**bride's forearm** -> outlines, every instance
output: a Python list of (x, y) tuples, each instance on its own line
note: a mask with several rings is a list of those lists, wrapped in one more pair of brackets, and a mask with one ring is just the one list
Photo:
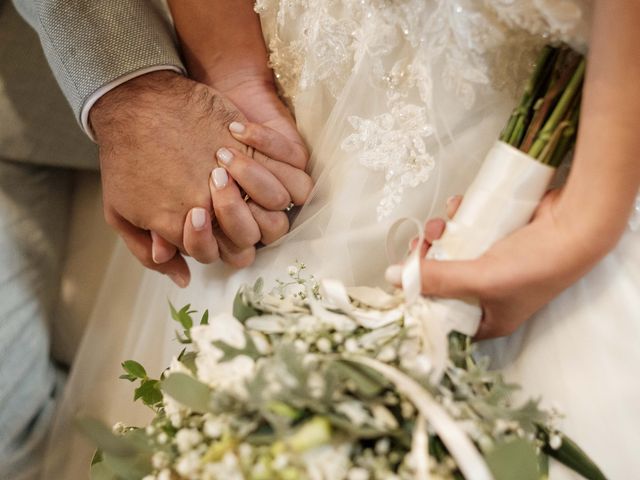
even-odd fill
[(559, 206), (562, 215), (570, 221), (580, 223), (579, 228), (586, 228), (591, 239), (599, 237), (594, 247), (607, 251), (613, 247), (624, 230), (640, 184), (640, 137), (637, 126), (640, 118), (640, 95), (637, 85), (640, 73), (640, 3), (635, 0), (597, 0), (595, 9), (579, 133), (574, 164)]
[(253, 11), (253, 0), (217, 0), (213, 1), (191, 0), (169, 0), (169, 5), (175, 22), (176, 28), (190, 75), (197, 80), (224, 90), (224, 83), (235, 83), (239, 77), (250, 78), (259, 81), (272, 82), (272, 73), (268, 66), (268, 60), (258, 15)]

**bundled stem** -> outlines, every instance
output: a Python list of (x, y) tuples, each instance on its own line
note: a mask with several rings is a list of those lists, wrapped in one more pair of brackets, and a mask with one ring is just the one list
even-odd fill
[(523, 151), (543, 163), (556, 167), (573, 147), (575, 142), (579, 115), (581, 92), (586, 66), (584, 58), (565, 46), (561, 47), (546, 46), (541, 53), (533, 73), (526, 86), (520, 103), (514, 111), (501, 135), (501, 140)]

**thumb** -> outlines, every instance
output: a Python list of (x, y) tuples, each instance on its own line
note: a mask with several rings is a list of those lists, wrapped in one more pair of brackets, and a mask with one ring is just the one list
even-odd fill
[[(421, 291), (423, 295), (446, 298), (456, 298), (479, 297), (481, 292), (481, 281), (484, 276), (486, 269), (481, 260), (457, 261), (428, 260), (423, 259), (421, 263)], [(393, 265), (386, 270), (386, 280), (397, 286), (401, 286), (403, 265)]]

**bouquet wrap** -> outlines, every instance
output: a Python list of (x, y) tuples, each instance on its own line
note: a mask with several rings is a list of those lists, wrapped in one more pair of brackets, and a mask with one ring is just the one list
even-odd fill
[[(546, 191), (555, 172), (555, 168), (537, 161), (525, 153), (501, 141), (497, 141), (488, 153), (480, 170), (466, 193), (462, 202), (453, 219), (448, 222), (443, 236), (433, 244), (426, 257), (438, 260), (470, 260), (480, 257), (495, 243), (529, 222)], [(432, 301), (446, 308), (439, 309), (440, 315), (446, 315), (455, 325), (455, 330), (468, 335), (475, 335), (483, 312), (475, 300), (438, 299)]]

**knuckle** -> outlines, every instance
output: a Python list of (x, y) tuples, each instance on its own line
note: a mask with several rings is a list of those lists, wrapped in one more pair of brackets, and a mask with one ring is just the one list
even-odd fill
[(288, 217), (283, 213), (275, 215), (270, 215), (263, 226), (263, 233), (261, 241), (266, 245), (275, 241), (287, 233), (289, 229), (289, 224)]
[(222, 260), (229, 265), (237, 269), (245, 268), (249, 266), (254, 262), (256, 253), (255, 248), (249, 248), (242, 251), (231, 254)]

